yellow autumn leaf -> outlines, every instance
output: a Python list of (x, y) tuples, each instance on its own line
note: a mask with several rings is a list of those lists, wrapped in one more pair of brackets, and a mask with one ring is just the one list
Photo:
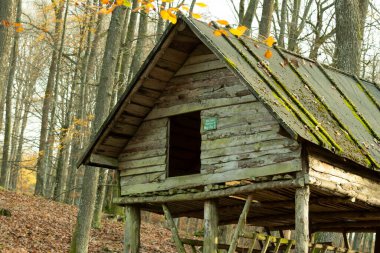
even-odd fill
[(160, 13), (162, 19), (165, 20), (169, 20), (170, 15), (169, 15), (168, 11), (164, 10), (161, 10)]
[(220, 25), (224, 25), (225, 26), (229, 24), (229, 22), (225, 20), (217, 20), (216, 22), (220, 24)]
[(198, 5), (196, 6), (203, 7), (201, 8), (207, 7), (207, 4), (206, 4), (202, 2), (198, 2), (194, 4)]
[(169, 20), (172, 24), (176, 24), (177, 22), (177, 16), (172, 12), (168, 12), (169, 16)]
[(236, 28), (232, 28), (228, 30), (234, 35), (238, 37), (239, 37), (245, 33), (245, 32), (248, 28), (244, 26), (240, 26)]
[(196, 13), (192, 13), (192, 17), (196, 19), (200, 19), (202, 16), (201, 15)]
[(271, 36), (267, 38), (264, 42), (265, 42), (267, 46), (272, 47), (275, 42), (276, 44), (276, 39), (275, 41), (274, 37)]
[(116, 4), (119, 5), (123, 5), (124, 4), (124, 0), (116, 0)]
[(267, 49), (264, 55), (267, 59), (271, 58), (273, 54), (272, 54), (271, 50)]
[(161, 1), (167, 3), (171, 3), (175, 0), (163, 0)]
[(104, 4), (108, 4), (109, 2), (109, 0), (101, 0), (101, 3)]
[(225, 30), (219, 29), (218, 29), (214, 31), (213, 34), (218, 37), (223, 35), (228, 36), (228, 34)]

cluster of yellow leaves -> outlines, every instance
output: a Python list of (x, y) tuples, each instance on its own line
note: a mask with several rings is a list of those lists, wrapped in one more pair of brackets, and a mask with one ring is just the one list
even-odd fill
[[(246, 31), (248, 28), (245, 26), (239, 26), (236, 28), (230, 28), (228, 29), (230, 33), (238, 37), (242, 36)], [(216, 36), (220, 36), (225, 35), (223, 36), (228, 36), (228, 34), (226, 30), (222, 29), (217, 29), (214, 31), (214, 35)], [(226, 20), (216, 20), (215, 22), (219, 24), (224, 26), (228, 26), (229, 24), (230, 23)]]
[[(244, 26), (239, 26), (236, 28), (229, 28), (228, 30), (230, 33), (238, 37), (242, 36), (247, 30), (248, 28)], [(213, 34), (218, 37), (223, 35), (224, 36), (228, 36), (228, 32), (223, 28), (219, 29), (214, 30)], [(268, 47), (272, 47), (276, 42), (276, 40), (271, 36), (264, 40), (264, 42)], [(215, 22), (225, 27), (229, 26), (229, 22), (225, 20), (216, 20)], [(269, 49), (268, 48), (264, 54), (264, 55), (267, 59), (271, 58), (273, 54), (271, 50)], [(208, 24), (211, 25), (211, 23)]]
[[(274, 37), (271, 36), (269, 37), (265, 40), (264, 39), (264, 43), (269, 47), (272, 47), (275, 42), (276, 44), (276, 39), (275, 41)], [(267, 49), (264, 55), (267, 59), (271, 58), (273, 54), (271, 50)]]
[(14, 22), (16, 23), (12, 23), (6, 20), (2, 20), (1, 22), (1, 26), (2, 25), (5, 27), (14, 27), (16, 32), (23, 32), (24, 30), (23, 25), (20, 23)]
[[(187, 6), (182, 4), (178, 7), (173, 7), (166, 9), (162, 5), (161, 8), (160, 15), (163, 20), (166, 20), (174, 24), (177, 22), (177, 12), (179, 11), (179, 7), (180, 8), (185, 11), (189, 11), (191, 9)], [(201, 14), (195, 13), (193, 13), (191, 14), (193, 18), (198, 19), (202, 18)], [(208, 6), (206, 4), (201, 2), (198, 2), (194, 4), (196, 5), (203, 8)], [(175, 0), (162, 0), (163, 3), (171, 3)]]
[(101, 8), (98, 13), (101, 14), (109, 14), (113, 12), (113, 11), (117, 6), (124, 5), (127, 7), (131, 7), (131, 1), (129, 0), (101, 0), (101, 4), (104, 5), (106, 5), (106, 7)]
[(160, 11), (160, 15), (163, 20), (167, 20), (172, 23), (175, 24), (176, 24), (177, 20), (177, 16), (176, 14), (178, 10), (178, 8), (170, 8), (166, 9), (163, 9)]

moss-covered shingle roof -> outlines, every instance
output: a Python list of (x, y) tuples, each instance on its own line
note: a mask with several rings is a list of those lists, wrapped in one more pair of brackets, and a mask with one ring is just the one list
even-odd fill
[(186, 22), (205, 44), (223, 59), (237, 75), (241, 79), (247, 84), (250, 89), (276, 116), (287, 130), (291, 132), (294, 138), (306, 140), (323, 147), (341, 156), (345, 157), (369, 168), (380, 169), (380, 89), (377, 85), (340, 71), (322, 65), (316, 62), (291, 53), (278, 47), (271, 48), (272, 57), (268, 59), (264, 57), (267, 46), (245, 37), (224, 36), (218, 37), (213, 34), (213, 28), (204, 23), (193, 20), (186, 20)]

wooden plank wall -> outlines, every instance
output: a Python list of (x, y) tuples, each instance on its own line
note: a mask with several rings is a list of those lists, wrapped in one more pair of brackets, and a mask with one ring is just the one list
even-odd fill
[(217, 130), (207, 131), (202, 130), (201, 161), (202, 165), (201, 169), (202, 173), (216, 173), (225, 172), (231, 170), (256, 168), (261, 166), (289, 161), (300, 158), (300, 145), (294, 140), (280, 134), (280, 126), (274, 118), (259, 101), (248, 103), (215, 108), (202, 111), (201, 116), (203, 120), (212, 117), (218, 119)]
[(129, 185), (142, 184), (152, 182), (159, 182), (165, 179), (166, 175), (167, 144), (168, 132), (168, 121), (167, 117), (162, 119), (159, 119), (144, 121), (119, 157), (119, 166), (121, 179), (120, 181), (121, 187)]
[[(257, 167), (263, 168), (267, 165), (283, 162), (286, 171), (293, 171), (298, 170), (300, 161), (292, 161), (300, 158), (300, 148), (297, 142), (279, 134), (280, 126), (266, 109), (220, 60), (205, 47), (202, 45), (193, 51), (185, 63), (168, 83), (161, 95), (157, 100), (155, 106), (145, 119), (144, 123), (138, 130), (137, 134), (133, 137), (120, 157), (121, 183), (122, 195), (151, 191), (168, 189), (177, 184), (172, 182), (174, 178), (164, 181), (166, 175), (165, 170), (167, 162), (167, 132), (168, 117), (175, 115), (201, 110), (201, 119), (212, 117), (218, 117), (218, 125), (216, 130), (206, 132), (202, 130), (201, 159), (201, 168), (202, 178), (192, 179), (195, 175), (183, 176), (184, 185), (187, 177), (190, 183), (199, 182), (215, 183), (220, 182), (221, 178), (226, 181), (239, 179), (247, 174), (245, 169)], [(276, 174), (276, 171), (264, 172), (259, 169), (257, 175), (268, 174)], [(206, 173), (213, 173), (215, 177), (204, 178)], [(289, 162), (294, 165), (289, 170)], [(276, 170), (277, 166), (271, 166)]]

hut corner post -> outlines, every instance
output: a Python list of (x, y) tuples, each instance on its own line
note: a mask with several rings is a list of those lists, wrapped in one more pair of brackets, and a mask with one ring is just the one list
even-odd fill
[(217, 249), (218, 241), (218, 219), (217, 200), (206, 200), (204, 203), (204, 238), (203, 253), (217, 253), (218, 247)]
[(308, 253), (309, 249), (309, 209), (310, 189), (308, 185), (306, 185), (296, 189), (295, 198), (295, 239), (296, 241), (295, 252), (300, 253)]
[(125, 226), (124, 250), (124, 253), (137, 253), (139, 252), (140, 244), (140, 234), (141, 216), (140, 209), (138, 206), (132, 205), (127, 205), (125, 208), (126, 217)]

